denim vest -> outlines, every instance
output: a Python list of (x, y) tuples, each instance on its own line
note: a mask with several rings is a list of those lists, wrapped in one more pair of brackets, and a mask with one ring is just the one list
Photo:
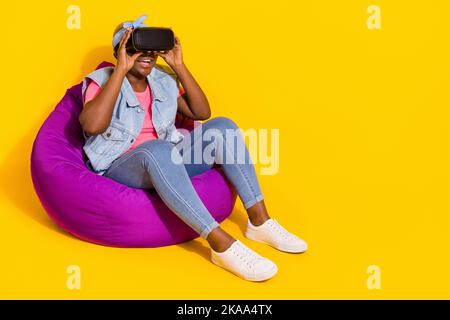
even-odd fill
[[(88, 159), (86, 165), (99, 175), (103, 175), (112, 163), (116, 159), (128, 150), (135, 141), (142, 128), (145, 114), (144, 109), (140, 104), (128, 79), (125, 77), (113, 111), (112, 118), (107, 130), (100, 134), (88, 137), (83, 130), (85, 141), (83, 149)], [(178, 80), (173, 71), (163, 65), (155, 65), (147, 77), (152, 96), (152, 103), (151, 108), (153, 125), (159, 139), (165, 140), (175, 144), (181, 140), (183, 136), (175, 127), (175, 119), (177, 112)], [(115, 67), (106, 67), (94, 71), (86, 76), (83, 80), (82, 91), (83, 101), (88, 84), (92, 79), (102, 88), (112, 73)]]

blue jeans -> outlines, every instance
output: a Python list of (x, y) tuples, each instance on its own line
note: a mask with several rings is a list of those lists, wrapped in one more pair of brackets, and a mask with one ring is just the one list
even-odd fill
[[(227, 178), (235, 188), (246, 209), (252, 206), (263, 199), (255, 171), (243, 138), (234, 122), (224, 117), (216, 117), (205, 122), (186, 135), (179, 143), (175, 144), (159, 139), (146, 141), (135, 148), (116, 159), (106, 171), (104, 176), (133, 188), (150, 189), (154, 188), (164, 202), (175, 214), (204, 238), (213, 230), (219, 226), (202, 202), (192, 185), (190, 178), (211, 169), (215, 162), (221, 165)], [(236, 131), (236, 135), (229, 134)]]

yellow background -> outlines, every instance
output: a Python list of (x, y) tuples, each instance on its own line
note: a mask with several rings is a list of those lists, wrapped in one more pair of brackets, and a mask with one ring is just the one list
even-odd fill
[[(253, 299), (314, 298), (450, 298), (449, 226), (450, 218), (449, 88), (450, 84), (448, 1), (244, 1), (240, 0), (214, 1), (42, 1), (5, 1), (1, 5), (2, 36), (1, 40), (2, 100), (0, 166), (0, 211), (0, 298), (248, 298)], [(171, 27), (180, 38), (186, 64), (207, 94), (215, 115), (231, 116), (242, 128), (280, 128), (280, 169), (277, 175), (260, 177), (270, 214), (308, 241), (311, 250), (301, 255), (287, 255), (243, 238), (245, 215), (240, 202), (224, 228), (262, 254), (274, 260), (279, 265), (279, 273), (272, 281), (256, 284), (243, 281), (208, 262), (208, 251), (203, 241), (197, 240), (181, 245), (156, 249), (121, 249), (104, 247), (82, 242), (60, 231), (46, 215), (34, 193), (30, 178), (29, 161), (32, 142), (41, 124), (68, 88), (77, 83), (102, 60), (114, 61), (110, 45), (113, 30), (120, 21), (137, 18), (141, 13), (148, 13), (148, 25)], [(380, 5), (382, 12), (382, 30), (368, 30), (366, 8), (372, 4)], [(66, 285), (66, 267), (73, 264), (81, 267), (81, 290), (67, 290)], [(66, 8), (73, 3), (81, 8), (81, 30), (68, 30)], [(381, 269), (382, 290), (367, 290), (368, 265), (378, 265)]]

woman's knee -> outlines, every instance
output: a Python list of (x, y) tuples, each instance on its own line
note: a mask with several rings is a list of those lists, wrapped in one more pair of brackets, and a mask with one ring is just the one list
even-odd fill
[(232, 129), (238, 129), (238, 127), (236, 123), (234, 121), (227, 117), (221, 116), (217, 117), (215, 117), (207, 121), (208, 124), (214, 128), (221, 129), (219, 130)]

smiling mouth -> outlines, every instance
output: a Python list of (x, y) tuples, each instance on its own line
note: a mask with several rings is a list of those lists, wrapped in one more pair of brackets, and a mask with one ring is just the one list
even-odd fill
[(142, 66), (147, 67), (151, 66), (154, 61), (154, 59), (148, 58), (142, 58), (144, 59), (139, 59), (138, 61)]

